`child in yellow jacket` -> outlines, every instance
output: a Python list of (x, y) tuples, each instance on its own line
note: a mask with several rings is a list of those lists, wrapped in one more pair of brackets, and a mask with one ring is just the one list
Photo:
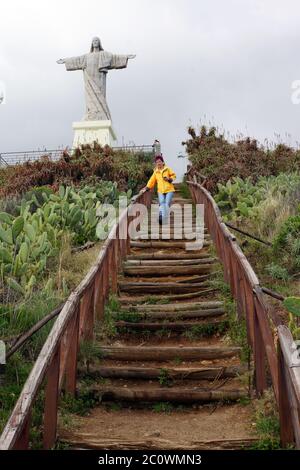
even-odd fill
[(176, 177), (176, 175), (170, 167), (166, 166), (162, 155), (158, 155), (155, 159), (156, 166), (152, 175), (147, 184), (146, 189), (147, 190), (153, 189), (156, 183), (157, 185), (158, 196), (160, 209), (159, 214), (159, 223), (161, 224), (167, 220), (169, 209), (173, 196), (175, 189), (173, 183)]

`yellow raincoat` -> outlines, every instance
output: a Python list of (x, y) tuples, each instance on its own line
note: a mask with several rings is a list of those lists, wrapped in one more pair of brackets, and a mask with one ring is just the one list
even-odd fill
[(170, 192), (174, 192), (175, 190), (174, 185), (163, 179), (165, 177), (170, 178), (174, 181), (176, 177), (176, 175), (173, 170), (169, 167), (167, 166), (163, 166), (165, 167), (161, 170), (155, 169), (152, 175), (147, 184), (147, 188), (152, 189), (157, 183), (157, 191), (160, 193), (164, 194)]

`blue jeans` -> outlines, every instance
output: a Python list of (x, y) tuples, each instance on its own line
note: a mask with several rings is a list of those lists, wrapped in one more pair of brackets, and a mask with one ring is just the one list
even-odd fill
[(169, 213), (169, 207), (170, 207), (174, 192), (168, 192), (168, 193), (162, 194), (163, 193), (158, 193), (159, 207), (159, 212), (162, 216), (162, 220), (165, 221), (166, 221), (167, 218)]

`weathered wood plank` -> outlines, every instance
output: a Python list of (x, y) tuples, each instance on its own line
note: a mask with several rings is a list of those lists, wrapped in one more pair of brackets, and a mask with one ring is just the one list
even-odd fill
[(169, 260), (202, 259), (209, 257), (207, 252), (202, 253), (200, 252), (194, 253), (191, 251), (187, 253), (183, 252), (173, 253), (161, 253), (156, 251), (154, 252), (139, 253), (128, 255), (127, 260)]
[(203, 265), (189, 266), (124, 266), (123, 271), (125, 275), (130, 276), (157, 276), (180, 275), (192, 275), (211, 272), (212, 266), (208, 264), (201, 264)]
[[(131, 242), (130, 246), (134, 248), (172, 248), (185, 249), (188, 242), (175, 241), (171, 241), (171, 242), (167, 240), (163, 241), (146, 241), (145, 242), (139, 241), (131, 241)], [(207, 247), (211, 245), (211, 242), (207, 241), (199, 242), (191, 241), (195, 246), (194, 250), (195, 248), (196, 250), (196, 242), (197, 244), (197, 249), (202, 249), (202, 247)]]
[(146, 319), (171, 320), (185, 319), (208, 318), (218, 317), (225, 314), (225, 308), (216, 308), (214, 309), (207, 309), (193, 310), (187, 311), (189, 310), (177, 311), (173, 312), (167, 311), (151, 311), (147, 312), (133, 313), (133, 318), (137, 318), (141, 320)]
[[(173, 260), (167, 259), (163, 261), (163, 266), (179, 266), (202, 265), (211, 265), (218, 261), (214, 258), (204, 258), (202, 259), (197, 259), (177, 260)], [(161, 260), (151, 260), (133, 259), (131, 260), (127, 260), (123, 265), (124, 267), (141, 266), (161, 266), (162, 264)]]
[(175, 388), (175, 387), (164, 389), (165, 388), (149, 389), (137, 389), (117, 387), (110, 387), (99, 390), (102, 400), (118, 400), (134, 402), (157, 402), (166, 401), (174, 403), (203, 403), (223, 401), (235, 401), (243, 397), (247, 396), (247, 392), (242, 389), (237, 389), (229, 390), (225, 389), (221, 390), (199, 390), (184, 388)]
[(195, 321), (191, 322), (185, 321), (177, 321), (155, 322), (139, 322), (119, 321), (115, 322), (116, 328), (122, 328), (146, 331), (151, 330), (151, 331), (160, 330), (164, 329), (172, 331), (188, 331), (194, 328), (206, 326), (211, 328), (216, 327), (224, 324), (224, 320), (217, 318), (209, 318), (209, 321)]
[(145, 312), (147, 311), (160, 312), (163, 310), (167, 312), (180, 312), (186, 310), (190, 311), (194, 310), (205, 309), (212, 309), (217, 308), (224, 307), (224, 301), (204, 301), (200, 302), (186, 302), (162, 304), (155, 304), (135, 305), (127, 304), (126, 311), (130, 310), (131, 311), (141, 311)]
[(147, 360), (151, 361), (156, 360), (156, 361), (173, 360), (178, 358), (185, 360), (199, 360), (232, 357), (239, 355), (242, 349), (238, 347), (215, 347), (211, 346), (195, 347), (162, 347), (148, 346), (140, 347), (136, 346), (112, 347), (105, 346), (101, 348), (101, 355), (106, 358), (120, 360)]
[[(188, 367), (176, 368), (164, 367), (164, 373), (168, 379), (185, 380), (202, 380), (200, 379), (212, 380), (224, 378), (234, 378), (244, 373), (246, 369), (242, 366), (228, 366), (220, 367), (217, 366), (213, 367)], [(159, 368), (141, 366), (143, 367), (121, 366), (100, 366), (98, 367), (90, 367), (88, 375), (94, 377), (112, 378), (135, 379), (145, 380), (158, 379), (161, 377), (161, 369)], [(85, 375), (85, 371), (83, 369), (81, 374)]]
[(172, 282), (168, 283), (164, 282), (158, 283), (136, 282), (128, 282), (120, 281), (119, 286), (120, 290), (124, 292), (149, 293), (171, 292), (180, 293), (198, 291), (203, 287), (207, 287), (209, 284), (209, 282), (205, 281), (201, 283), (180, 283)]

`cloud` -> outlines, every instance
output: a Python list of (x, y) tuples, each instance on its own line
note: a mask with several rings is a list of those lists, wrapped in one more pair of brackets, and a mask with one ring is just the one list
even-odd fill
[(50, 1), (37, 2), (32, 0), (2, 3), (0, 39), (0, 80), (6, 81), (7, 103), (0, 107), (0, 151), (32, 149), (43, 146), (54, 147), (72, 142), (72, 122), (81, 119), (84, 109), (82, 72), (67, 73), (64, 67), (56, 64), (57, 58), (79, 55), (88, 51), (92, 36), (99, 35), (105, 48), (113, 52), (137, 54), (136, 60), (130, 61), (127, 69), (113, 71), (108, 75), (107, 97), (120, 143), (132, 141), (138, 144), (152, 143), (155, 137), (161, 140), (163, 152), (170, 163), (181, 172), (183, 161), (176, 158), (186, 137), (186, 127), (191, 123), (198, 125), (205, 118), (233, 133), (240, 131), (256, 136), (262, 140), (266, 137), (272, 139), (275, 132), (285, 136), (286, 131), (292, 135), (291, 142), (299, 140), (298, 126), (300, 106), (291, 105), (291, 82), (300, 78), (298, 58), (300, 4), (295, 0), (287, 0), (284, 4), (278, 0), (213, 0), (209, 2), (202, 0), (122, 0)]

